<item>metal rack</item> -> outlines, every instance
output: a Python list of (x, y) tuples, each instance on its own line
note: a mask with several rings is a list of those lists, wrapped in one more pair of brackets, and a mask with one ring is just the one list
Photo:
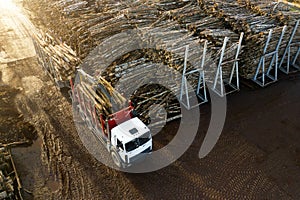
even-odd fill
[[(272, 35), (273, 29), (270, 30), (267, 38), (265, 46), (263, 51), (263, 55), (261, 57), (254, 76), (252, 80), (262, 87), (264, 87), (272, 83), (277, 81), (278, 79), (277, 74), (278, 76), (278, 52), (285, 32), (287, 27), (285, 25), (282, 30), (281, 34), (275, 49), (274, 51), (267, 53), (267, 51)], [(266, 65), (266, 58), (269, 58), (267, 57), (271, 57), (271, 61), (267, 67)]]
[[(292, 73), (290, 72), (295, 72), (300, 70), (300, 67), (296, 62), (300, 53), (300, 41), (294, 41), (294, 38), (297, 31), (299, 27), (300, 20), (298, 20), (295, 24), (289, 40), (286, 47), (283, 55), (279, 65), (279, 69), (283, 72), (287, 74)], [(291, 54), (291, 48), (297, 48), (298, 46), (298, 49), (294, 55)]]
[[(180, 93), (180, 102), (189, 110), (202, 104), (208, 102), (206, 89), (205, 78), (205, 74), (203, 68), (205, 63), (205, 59), (207, 48), (207, 42), (205, 39), (202, 58), (200, 68), (195, 69), (190, 71), (187, 71), (187, 63), (189, 48), (188, 44), (185, 50), (184, 67), (183, 71), (182, 78)], [(189, 88), (188, 83), (188, 76), (192, 74), (194, 74), (198, 75), (198, 80), (197, 87), (195, 92), (193, 88)], [(192, 105), (191, 99), (195, 98), (197, 98), (193, 100), (197, 102), (197, 103)]]
[[(226, 48), (227, 43), (229, 39), (228, 37), (225, 37), (224, 40), (218, 65), (214, 81), (212, 90), (220, 96), (223, 97), (228, 94), (239, 90), (239, 73), (238, 69), (239, 67), (238, 63), (239, 59), (238, 58), (241, 48), (242, 41), (244, 35), (243, 31), (240, 35), (240, 37), (237, 45), (235, 58), (236, 59), (225, 62), (223, 62), (224, 55)], [(222, 65), (227, 64), (229, 63), (233, 63), (231, 70), (231, 72), (229, 78), (224, 78), (223, 75)], [(226, 88), (230, 89), (227, 91), (224, 89)]]

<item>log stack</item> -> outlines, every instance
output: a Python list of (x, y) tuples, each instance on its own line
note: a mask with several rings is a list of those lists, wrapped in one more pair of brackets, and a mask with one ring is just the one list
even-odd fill
[(280, 23), (288, 25), (291, 25), (300, 18), (300, 12), (299, 8), (286, 4), (282, 2), (276, 2), (272, 0), (266, 0), (262, 1), (256, 0), (238, 0), (241, 5), (244, 5), (248, 8), (259, 14), (263, 16), (267, 16), (271, 17), (275, 19)]
[[(67, 34), (66, 40), (78, 54), (81, 59), (85, 58), (90, 52), (106, 38), (123, 31), (134, 29), (134, 28), (147, 26), (157, 20), (158, 16), (160, 15), (160, 11), (155, 6), (155, 5), (143, 0), (132, 2), (128, 0), (123, 2), (99, 1), (89, 1), (88, 3), (84, 1), (77, 1), (62, 1), (54, 2), (53, 4), (56, 10), (59, 10), (61, 15), (58, 18), (62, 20), (68, 30), (64, 30)], [(62, 29), (54, 24), (52, 30)]]
[(49, 67), (49, 73), (59, 81), (65, 82), (69, 80), (75, 76), (76, 66), (80, 65), (80, 60), (77, 55), (67, 44), (56, 39), (46, 33), (41, 33), (39, 34), (35, 34), (33, 38), (37, 44), (40, 48), (41, 57), (39, 59), (43, 66)]
[(170, 14), (171, 18), (178, 21), (182, 27), (186, 27), (193, 35), (199, 38), (208, 40), (208, 50), (206, 58), (205, 66), (205, 70), (207, 77), (211, 79), (215, 77), (216, 65), (217, 67), (219, 61), (221, 52), (221, 48), (223, 45), (225, 36), (229, 38), (226, 48), (223, 60), (225, 64), (223, 66), (224, 72), (224, 78), (228, 77), (231, 71), (232, 65), (234, 63), (227, 62), (235, 59), (237, 44), (239, 40), (240, 35), (229, 29), (224, 22), (220, 19), (206, 14), (199, 6), (196, 2), (192, 2), (184, 7), (171, 11)]
[[(246, 45), (243, 53), (241, 59), (242, 66), (240, 72), (241, 76), (250, 79), (255, 75), (256, 68), (261, 56), (263, 55), (263, 51), (267, 38), (270, 29), (273, 29), (273, 34), (269, 45), (267, 51), (267, 53), (274, 51), (276, 48), (277, 43), (280, 37), (283, 26), (283, 24), (276, 18), (261, 12), (256, 12), (252, 9), (245, 3), (243, 5), (241, 1), (231, 0), (226, 1), (214, 0), (212, 4), (205, 0), (199, 0), (200, 5), (204, 9), (206, 13), (210, 14), (223, 20), (230, 25), (231, 28), (236, 32), (244, 32), (246, 37)], [(282, 44), (280, 51), (279, 57), (282, 56), (282, 49), (284, 49), (284, 44), (286, 44), (289, 37), (288, 32), (283, 39)], [(266, 57), (266, 64), (270, 63), (271, 57)], [(290, 26), (288, 30), (292, 29)]]
[[(236, 41), (240, 32), (246, 32), (246, 48), (249, 52), (243, 53), (241, 72), (242, 76), (248, 78), (252, 77), (263, 49), (269, 29), (274, 29), (272, 40), (268, 51), (274, 50), (283, 24), (289, 25), (281, 47), (283, 49), (295, 20), (299, 19), (299, 13), (281, 3), (276, 5), (270, 0), (265, 1), (233, 0), (222, 1), (218, 0), (211, 1), (203, 0), (198, 0), (199, 6), (193, 1), (180, 1), (168, 0), (155, 2), (137, 1), (129, 3), (129, 1), (121, 2), (101, 1), (79, 1), (75, 0), (65, 1), (56, 1), (52, 0), (50, 6), (44, 6), (52, 16), (59, 19), (65, 25), (61, 27), (59, 23), (54, 24), (50, 24), (50, 19), (48, 24), (52, 31), (59, 33), (63, 38), (78, 54), (81, 59), (85, 58), (94, 47), (102, 43), (104, 39), (111, 36), (111, 35), (137, 27), (147, 28), (164, 15), (170, 15), (173, 20), (177, 20), (182, 26), (181, 28), (186, 28), (200, 39), (207, 39), (209, 42), (209, 49), (216, 49), (218, 53), (218, 48), (222, 44), (224, 36), (228, 36), (234, 41)], [(282, 54), (281, 50), (279, 58)]]
[[(56, 70), (61, 73), (64, 79), (69, 78), (71, 74), (76, 72), (74, 66), (80, 63), (80, 59), (85, 61), (82, 66), (85, 71), (101, 80), (101, 76), (109, 82), (111, 91), (125, 78), (128, 87), (121, 90), (128, 91), (139, 83), (143, 83), (139, 77), (153, 74), (159, 78), (161, 73), (156, 73), (157, 63), (162, 63), (182, 74), (185, 49), (186, 45), (189, 45), (188, 71), (199, 67), (202, 57), (204, 39), (208, 41), (208, 45), (205, 69), (208, 77), (213, 77), (219, 60), (224, 37), (230, 37), (224, 56), (224, 63), (234, 59), (238, 40), (241, 32), (245, 32), (244, 46), (240, 61), (240, 74), (246, 78), (252, 78), (260, 58), (270, 29), (274, 30), (267, 52), (273, 52), (280, 36), (283, 24), (289, 25), (288, 31), (291, 31), (291, 25), (299, 18), (297, 13), (287, 11), (279, 6), (270, 14), (268, 4), (257, 0), (253, 1), (245, 0), (197, 0), (180, 1), (176, 0), (150, 1), (145, 0), (114, 2), (110, 1), (52, 0), (35, 3), (30, 3), (43, 11), (40, 17), (48, 28), (44, 31), (50, 34), (49, 38), (42, 36), (39, 42), (46, 52), (57, 61)], [(147, 111), (151, 104), (158, 99), (163, 102), (168, 102), (162, 105), (171, 113), (178, 113), (178, 105), (169, 91), (165, 92), (155, 84), (145, 84), (147, 85), (136, 92), (130, 98), (135, 101), (141, 111)], [(76, 52), (59, 50), (62, 45), (64, 50), (69, 48), (59, 41), (65, 41)], [(224, 77), (228, 76), (232, 65), (222, 66), (225, 72)], [(283, 50), (289, 36), (285, 35), (281, 48)], [(191, 82), (194, 87), (198, 78), (191, 76)], [(106, 44), (106, 49), (93, 49), (97, 47)], [(108, 108), (101, 108), (103, 112), (112, 113)], [(69, 58), (69, 55), (81, 58), (76, 60)], [(103, 97), (99, 102), (108, 100)], [(105, 107), (109, 107), (109, 103), (105, 103)], [(53, 19), (59, 19), (57, 24)], [(168, 109), (173, 102), (172, 109)], [(129, 30), (136, 29), (134, 33)], [(165, 99), (173, 99), (170, 101), (165, 101)], [(132, 40), (127, 39), (131, 35)], [(146, 117), (150, 114), (142, 114)], [(144, 72), (143, 67), (149, 74)], [(176, 83), (180, 86), (180, 81)]]
[[(263, 16), (267, 16), (276, 19), (276, 25), (278, 26), (283, 25), (287, 25), (287, 28), (282, 41), (279, 52), (279, 58), (282, 58), (284, 51), (289, 40), (297, 20), (300, 20), (300, 9), (284, 3), (282, 2), (275, 2), (271, 0), (257, 1), (259, 0), (239, 0), (240, 4)], [(298, 28), (296, 34), (295, 34), (293, 39), (293, 43), (300, 41), (300, 28)], [(291, 55), (295, 55), (297, 51), (297, 47), (293, 47), (292, 49), (291, 47)]]
[[(91, 101), (86, 101), (86, 103), (88, 102), (92, 102), (92, 100), (95, 104), (95, 107), (97, 111), (107, 117), (111, 114), (114, 113), (127, 106), (127, 102), (125, 98), (121, 95), (112, 87), (110, 83), (105, 80), (104, 78), (100, 77), (99, 78), (97, 82), (92, 82), (91, 84), (90, 80), (83, 76), (81, 76), (80, 79), (80, 85), (76, 86), (81, 89), (88, 98)], [(94, 105), (90, 104), (92, 105), (85, 105), (88, 107)]]
[(169, 118), (175, 117), (180, 114), (180, 106), (176, 98), (179, 93), (180, 84), (181, 78), (180, 74), (173, 73), (169, 71), (169, 67), (164, 65), (160, 63), (154, 63), (146, 58), (142, 58), (135, 60), (119, 65), (115, 68), (115, 72), (113, 76), (122, 77), (116, 81), (116, 79), (111, 77), (107, 77), (115, 83), (115, 86), (118, 91), (122, 91), (123, 95), (132, 101), (136, 106), (138, 113), (140, 113), (143, 120), (144, 121), (149, 123), (150, 112), (152, 109), (152, 117), (154, 113), (156, 118), (160, 118), (164, 116), (159, 116), (160, 113), (153, 112), (153, 105), (157, 104), (158, 105), (166, 110)]

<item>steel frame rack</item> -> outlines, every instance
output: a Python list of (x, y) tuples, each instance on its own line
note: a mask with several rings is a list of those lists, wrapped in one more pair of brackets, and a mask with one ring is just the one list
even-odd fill
[[(295, 24), (289, 40), (286, 47), (283, 55), (279, 65), (279, 69), (283, 72), (287, 74), (298, 71), (300, 70), (300, 67), (297, 63), (296, 65), (296, 61), (300, 53), (300, 41), (298, 41), (294, 42), (293, 40), (296, 33), (299, 27), (300, 20), (298, 20)], [(292, 47), (297, 48), (298, 46), (298, 49), (295, 55), (291, 55), (291, 49)], [(286, 64), (285, 62), (286, 60)], [(292, 68), (293, 66), (293, 70)], [(284, 65), (285, 64), (287, 65)]]
[[(224, 40), (218, 65), (214, 81), (212, 90), (221, 97), (223, 97), (228, 94), (232, 93), (239, 90), (240, 89), (239, 76), (239, 69), (238, 71), (239, 66), (238, 61), (239, 63), (238, 55), (239, 57), (242, 42), (244, 34), (243, 31), (240, 35), (240, 37), (237, 45), (235, 58), (236, 59), (225, 62), (223, 62), (224, 55), (226, 48), (227, 43), (229, 39), (228, 37), (225, 37)], [(222, 65), (227, 64), (229, 63), (233, 63), (231, 70), (231, 72), (229, 78), (225, 79), (223, 78), (223, 74)], [(230, 90), (226, 92), (225, 87), (226, 86), (230, 88)]]
[[(284, 26), (282, 30), (281, 34), (275, 49), (274, 51), (267, 53), (267, 49), (269, 45), (270, 41), (272, 37), (273, 29), (270, 30), (267, 38), (265, 46), (263, 50), (263, 54), (261, 57), (254, 76), (252, 80), (262, 87), (264, 87), (268, 85), (277, 81), (278, 79), (278, 53), (284, 34), (286, 30), (287, 26)], [(267, 67), (265, 61), (267, 57), (271, 57), (271, 61), (269, 65)], [(272, 69), (273, 71), (274, 69), (273, 74), (272, 73)], [(268, 78), (269, 80), (266, 79)]]
[[(202, 58), (200, 68), (195, 69), (187, 72), (187, 62), (188, 58), (189, 46), (187, 45), (185, 50), (184, 67), (183, 71), (182, 78), (180, 93), (180, 101), (185, 107), (185, 108), (189, 110), (198, 106), (204, 103), (208, 102), (206, 88), (205, 77), (205, 73), (203, 69), (204, 68), (206, 52), (207, 50), (207, 40), (205, 40)], [(191, 91), (191, 88), (188, 87), (188, 78), (187, 76), (192, 74), (198, 74), (198, 80), (197, 87), (195, 91)], [(196, 99), (198, 103), (199, 104), (191, 105), (190, 99), (196, 96), (199, 99)], [(195, 96), (189, 94), (193, 94), (194, 93), (192, 92), (195, 92)]]

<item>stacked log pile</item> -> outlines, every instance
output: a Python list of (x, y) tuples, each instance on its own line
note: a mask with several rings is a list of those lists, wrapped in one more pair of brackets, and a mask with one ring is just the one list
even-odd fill
[[(282, 2), (275, 2), (271, 0), (257, 1), (259, 0), (239, 0), (240, 4), (263, 16), (267, 16), (276, 19), (276, 24), (277, 26), (284, 25), (282, 24), (287, 25), (287, 28), (283, 38), (283, 40), (281, 44), (279, 54), (279, 59), (283, 56), (286, 46), (294, 28), (297, 21), (298, 20), (300, 20), (300, 9), (284, 3)], [(293, 43), (300, 41), (300, 28), (298, 28), (296, 33), (293, 38)], [(295, 55), (298, 49), (296, 46), (295, 46), (291, 48), (291, 55)]]
[[(284, 23), (289, 24), (293, 24), (295, 19), (298, 19), (298, 12), (288, 11), (279, 3), (275, 10), (271, 0), (262, 2), (258, 1), (240, 0), (236, 1), (232, 0), (224, 1), (217, 0), (213, 1), (199, 0), (199, 3), (202, 9), (193, 1), (178, 1), (169, 0), (156, 2), (136, 1), (130, 4), (126, 1), (125, 2), (113, 3), (109, 1), (73, 1), (53, 1), (55, 9), (63, 13), (58, 17), (65, 23), (68, 30), (63, 31), (69, 34), (67, 41), (76, 51), (81, 58), (85, 58), (92, 49), (106, 38), (114, 34), (131, 29), (135, 27), (148, 27), (162, 15), (171, 12), (171, 16), (192, 32), (196, 33), (200, 38), (204, 38), (213, 43), (210, 47), (220, 46), (224, 36), (228, 36), (235, 41), (238, 35), (234, 33), (246, 32), (247, 41), (246, 50), (249, 50), (241, 60), (243, 62), (242, 73), (244, 77), (251, 78), (256, 67), (267, 37), (267, 32), (272, 28), (274, 29), (271, 43), (267, 52), (274, 50), (281, 31), (280, 25)], [(288, 35), (290, 28), (282, 43), (283, 46), (287, 41)], [(62, 28), (52, 26), (52, 30), (59, 30)], [(275, 12), (270, 14), (270, 9)], [(285, 16), (284, 18), (278, 16)]]
[[(106, 6), (100, 5), (95, 12), (85, 12), (92, 7), (87, 7), (87, 4), (83, 2), (79, 3), (64, 5), (60, 2), (55, 5), (58, 6), (65, 7), (64, 13), (75, 17), (71, 20), (67, 21), (75, 25), (72, 29), (72, 32), (79, 35), (79, 40), (71, 42), (77, 45), (76, 50), (84, 59), (94, 46), (107, 41), (106, 39), (112, 36), (130, 29), (147, 27), (155, 21), (157, 21), (160, 13), (154, 4), (151, 8), (143, 3), (145, 2), (138, 2), (135, 6), (131, 5), (129, 8), (127, 4), (118, 5), (118, 4)], [(112, 49), (106, 49), (100, 52), (104, 59), (99, 59), (94, 60), (89, 58), (85, 60), (87, 62), (86, 71), (95, 76), (100, 71), (104, 73), (101, 76), (97, 76), (100, 81), (102, 76), (109, 80), (110, 80), (113, 85), (117, 81), (110, 79), (111, 72), (104, 68), (109, 63), (115, 61), (114, 55), (119, 55), (131, 48), (135, 49), (144, 42), (138, 40), (138, 42), (134, 41), (131, 44), (125, 36), (123, 40), (121, 36), (118, 41), (117, 46), (111, 45)], [(110, 103), (105, 103), (109, 98), (102, 94), (98, 94), (99, 96), (98, 100), (99, 104), (97, 108), (107, 115), (111, 113), (110, 107)], [(125, 56), (131, 60), (138, 59), (140, 54), (148, 54), (148, 57), (152, 57), (147, 52), (133, 53), (129, 53), (121, 58), (119, 58), (119, 63), (114, 62), (112, 68), (118, 68), (117, 64), (121, 64), (128, 61)], [(139, 104), (138, 110), (147, 111), (150, 105), (148, 101), (148, 103)], [(157, 7), (162, 10), (169, 8), (167, 1), (158, 3)], [(154, 93), (161, 93), (163, 89), (155, 87), (153, 91), (150, 87), (146, 88), (151, 91), (148, 95), (152, 95)], [(85, 87), (86, 92), (92, 96), (95, 95), (92, 90)], [(115, 73), (113, 77), (117, 77), (119, 73)], [(109, 91), (113, 91), (111, 87), (107, 87)], [(164, 54), (159, 56), (164, 59)], [(165, 93), (170, 97), (171, 93)], [(177, 8), (178, 8), (178, 5), (172, 5)], [(180, 39), (179, 37), (175, 36), (174, 38)], [(174, 111), (173, 113), (178, 113), (178, 111)], [(168, 36), (172, 36), (170, 32)], [(163, 47), (157, 47), (158, 48), (165, 48)]]
[(256, 0), (238, 0), (241, 5), (245, 5), (248, 8), (259, 14), (263, 16), (268, 16), (274, 18), (280, 23), (284, 24), (291, 25), (300, 18), (300, 10), (295, 7), (293, 7), (282, 2), (276, 2), (272, 0), (266, 0), (262, 1)]
[(255, 34), (262, 32), (267, 31), (272, 28), (276, 27), (275, 19), (259, 15), (260, 14), (255, 13), (244, 6), (239, 5), (239, 3), (235, 0), (222, 1), (218, 0), (214, 0), (212, 5), (207, 3), (207, 0), (200, 0), (200, 4), (207, 13), (212, 14), (228, 23), (234, 31), (240, 32), (244, 32), (246, 35)]
[[(284, 9), (280, 8), (280, 14), (267, 12), (269, 8), (263, 3), (257, 1), (241, 0), (214, 1), (202, 0), (195, 1), (191, 0), (185, 1), (174, 0), (152, 1), (145, 0), (116, 2), (107, 1), (53, 0), (45, 8), (50, 17), (59, 19), (59, 23), (48, 23), (50, 30), (45, 30), (53, 35), (58, 35), (75, 50), (77, 55), (65, 44), (46, 34), (37, 39), (49, 57), (53, 58), (56, 65), (55, 70), (62, 74), (62, 79), (68, 79), (76, 71), (75, 67), (81, 61), (75, 57), (86, 60), (82, 68), (87, 72), (100, 80), (103, 76), (111, 85), (109, 90), (113, 91), (113, 87), (117, 86), (121, 77), (128, 81), (132, 78), (132, 83), (128, 82), (126, 91), (128, 91), (140, 81), (138, 77), (145, 76), (146, 72), (142, 70), (132, 72), (136, 69), (145, 68), (151, 74), (160, 77), (155, 71), (156, 63), (162, 63), (182, 73), (185, 50), (186, 45), (189, 45), (188, 66), (188, 71), (199, 67), (201, 62), (204, 39), (208, 41), (207, 57), (205, 63), (205, 70), (209, 77), (213, 77), (219, 60), (224, 37), (229, 38), (223, 61), (225, 62), (234, 60), (238, 40), (241, 32), (245, 32), (246, 36), (244, 51), (240, 60), (242, 66), (240, 71), (242, 76), (246, 78), (252, 78), (260, 58), (270, 29), (274, 31), (267, 52), (273, 51), (280, 36), (283, 24), (292, 24), (294, 19), (298, 19), (297, 14), (293, 14), (290, 18), (277, 16), (286, 16)], [(165, 103), (165, 99), (170, 99), (171, 92), (166, 93), (155, 85), (149, 85), (131, 97), (137, 103), (139, 111), (146, 111), (154, 101), (152, 97), (158, 95), (156, 99)], [(101, 97), (98, 102), (106, 105), (98, 108), (107, 114), (113, 112), (107, 108), (111, 105), (106, 102), (107, 98)], [(168, 103), (175, 103), (173, 109), (169, 109), (169, 113), (178, 113), (178, 104), (173, 100)], [(232, 63), (223, 66), (225, 73), (224, 77), (228, 76)], [(108, 44), (105, 49), (99, 49), (93, 52), (94, 47)], [(196, 86), (197, 78), (192, 76), (192, 85)], [(285, 36), (282, 44), (286, 44), (288, 36)], [(126, 38), (130, 33), (133, 41)], [(136, 28), (134, 33), (129, 31)], [(87, 56), (92, 52), (93, 56)], [(123, 55), (116, 58), (115, 55)], [(150, 101), (144, 101), (147, 97)]]
[[(197, 38), (192, 36), (186, 29), (182, 29), (176, 21), (164, 19), (153, 25), (155, 26), (148, 28), (142, 29), (140, 37), (141, 37), (142, 41), (146, 42), (146, 46), (154, 48), (159, 52), (161, 59), (169, 64), (174, 68), (180, 72), (182, 72), (183, 65), (182, 64), (184, 60), (185, 48), (188, 44), (189, 48), (188, 61), (195, 67), (199, 66), (202, 54), (203, 49), (200, 49), (200, 40)], [(155, 57), (155, 53), (153, 56)]]
[(57, 9), (63, 12), (65, 24), (70, 28), (71, 32), (69, 42), (71, 45), (77, 52), (81, 59), (85, 58), (91, 51), (105, 39), (118, 33), (133, 29), (137, 27), (142, 27), (147, 26), (157, 20), (160, 13), (154, 6), (150, 6), (146, 1), (141, 0), (133, 2), (129, 1), (119, 2), (105, 2), (99, 1), (79, 4), (78, 1), (70, 1), (66, 6), (62, 3), (56, 3)]
[(69, 80), (74, 77), (75, 73), (75, 68), (80, 64), (80, 60), (77, 55), (67, 44), (60, 41), (54, 38), (48, 34), (40, 33), (42, 34), (36, 34), (34, 38), (35, 41), (38, 45), (39, 49), (37, 49), (40, 55), (39, 60), (42, 65), (46, 67), (53, 77), (57, 79), (56, 81), (60, 81), (64, 82)]
[(191, 3), (181, 8), (171, 11), (170, 14), (171, 18), (178, 21), (182, 27), (186, 27), (193, 35), (199, 38), (208, 40), (208, 53), (206, 57), (205, 67), (205, 71), (209, 78), (214, 77), (215, 70), (220, 58), (221, 48), (223, 45), (225, 36), (229, 38), (227, 44), (223, 60), (226, 64), (222, 65), (225, 73), (223, 78), (227, 78), (231, 70), (233, 63), (227, 62), (235, 59), (236, 51), (240, 35), (231, 30), (227, 28), (223, 20), (217, 18), (207, 14), (201, 9), (197, 3), (191, 1)]
[[(65, 1), (60, 1), (55, 4), (57, 10), (63, 10), (64, 14), (68, 14), (72, 17), (65, 20), (68, 28), (73, 23), (72, 32), (79, 36), (70, 38), (79, 38), (75, 41), (71, 42), (72, 46), (76, 46), (76, 49), (81, 58), (85, 58), (92, 48), (102, 42), (106, 38), (117, 33), (131, 29), (134, 27), (147, 27), (155, 21), (157, 20), (161, 13), (157, 10), (168, 10), (177, 9), (187, 4), (187, 2), (177, 3), (170, 1), (159, 2), (151, 5), (147, 5), (143, 2), (138, 1), (134, 6), (132, 4), (129, 8), (125, 3), (121, 4), (106, 4), (105, 2), (99, 6), (97, 11), (93, 11), (97, 7), (93, 4), (88, 5), (85, 1), (69, 1), (66, 3), (62, 3)], [(218, 47), (222, 44), (223, 36), (233, 36), (232, 33), (227, 30), (223, 30), (220, 34), (220, 29), (205, 29), (200, 32), (200, 25), (197, 27), (201, 34), (200, 38), (212, 38), (210, 47), (215, 51), (210, 54), (215, 56), (215, 58), (208, 61), (208, 63), (216, 63), (218, 48), (214, 48), (214, 44), (218, 43)], [(181, 61), (184, 56), (184, 48), (176, 50), (180, 52)], [(189, 58), (196, 54), (192, 53), (193, 46), (190, 46), (190, 51)], [(196, 58), (192, 58), (192, 60), (197, 58), (197, 66), (200, 62), (200, 56), (196, 56)], [(168, 55), (169, 60), (173, 62), (177, 60)], [(191, 24), (190, 29), (195, 28), (195, 24)], [(203, 27), (208, 24), (203, 23), (202, 26)], [(169, 34), (172, 34), (176, 37), (175, 32)], [(208, 19), (203, 19), (204, 23)], [(194, 9), (197, 8), (194, 3)], [(184, 47), (184, 44), (179, 44), (183, 47)], [(127, 45), (119, 45), (124, 47)], [(200, 51), (197, 55), (201, 55)], [(218, 22), (220, 26), (220, 20)], [(195, 42), (194, 46), (197, 45)]]
[[(202, 57), (203, 49), (203, 41), (197, 37), (193, 37), (194, 33), (182, 28), (178, 22), (173, 20), (162, 18), (150, 27), (141, 29), (137, 36), (139, 41), (146, 47), (149, 47), (140, 52), (135, 52), (131, 55), (127, 54), (104, 71), (101, 75), (115, 86), (118, 84), (120, 76), (123, 87), (117, 89), (120, 91), (129, 91), (138, 86), (149, 85), (149, 83), (144, 83), (143, 80), (148, 80), (155, 77), (156, 79), (161, 77), (159, 82), (163, 85), (168, 86), (178, 97), (181, 80), (181, 76), (183, 69), (183, 65), (185, 53), (185, 47), (189, 45), (188, 63), (188, 71), (199, 68)], [(143, 114), (148, 111), (152, 104), (156, 104), (158, 98), (168, 112), (168, 114), (180, 114), (180, 107), (178, 103), (176, 103), (174, 93), (166, 92), (164, 88), (153, 87), (150, 91), (142, 95), (140, 93), (138, 96), (134, 95), (131, 97), (134, 102), (137, 102), (138, 110)], [(179, 72), (175, 78), (174, 76), (170, 79), (176, 82), (171, 84), (172, 81), (160, 76), (169, 74), (163, 71), (164, 67), (159, 67), (153, 63), (163, 63)], [(105, 51), (105, 58), (111, 57), (114, 48), (123, 49), (131, 45), (129, 41), (122, 42), (121, 38), (115, 38), (117, 41), (118, 47), (112, 47), (113, 49)], [(214, 54), (206, 62), (214, 63), (218, 61), (222, 44), (221, 42), (218, 48), (209, 48), (210, 54)], [(235, 51), (236, 44), (232, 44), (231, 48), (227, 48), (225, 59), (234, 59)], [(197, 76), (192, 76), (189, 80), (192, 85), (191, 91), (196, 87), (198, 78)], [(211, 77), (214, 77), (216, 67), (210, 69), (206, 69), (206, 72), (211, 72)], [(139, 101), (141, 96), (143, 97), (143, 101)], [(96, 66), (94, 62), (91, 66)], [(101, 64), (96, 65), (101, 67)], [(172, 106), (169, 105), (171, 102)]]
[(191, 2), (184, 7), (170, 11), (170, 15), (173, 19), (178, 21), (182, 26), (186, 28), (197, 36), (204, 39), (211, 41), (214, 45), (218, 46), (222, 46), (224, 37), (230, 37), (232, 41), (237, 42), (240, 36), (234, 32), (227, 27), (222, 20), (212, 16), (205, 13), (203, 9), (201, 9), (197, 3)]
[(159, 10), (164, 11), (168, 11), (172, 10), (177, 9), (184, 6), (190, 2), (189, 0), (161, 0), (159, 1), (153, 2), (154, 6)]
[[(89, 98), (85, 100), (86, 103), (90, 102), (94, 102), (95, 103), (95, 107), (97, 111), (107, 117), (111, 114), (120, 110), (127, 106), (127, 102), (125, 98), (116, 91), (111, 85), (111, 84), (101, 77), (97, 81), (93, 81), (88, 78), (84, 76), (80, 76), (80, 85), (78, 86), (84, 93), (84, 94)], [(91, 103), (90, 105), (86, 105), (87, 107), (92, 106), (93, 106)]]
[[(226, 1), (214, 0), (212, 4), (205, 0), (199, 0), (200, 5), (206, 12), (215, 16), (223, 20), (228, 23), (233, 30), (237, 32), (244, 32), (246, 36), (246, 46), (242, 55), (241, 60), (243, 66), (240, 71), (241, 76), (248, 78), (253, 78), (256, 68), (258, 65), (260, 58), (263, 54), (263, 51), (267, 38), (270, 29), (273, 29), (273, 33), (268, 48), (266, 52), (268, 53), (274, 51), (281, 34), (283, 28), (280, 23), (277, 19), (270, 16), (255, 12), (246, 5), (241, 5), (238, 1), (234, 0)], [(289, 37), (288, 35), (283, 38), (282, 44), (286, 44)], [(267, 57), (266, 60), (267, 66), (269, 62), (270, 64), (271, 57)]]
[[(112, 40), (117, 42), (117, 44), (110, 46), (114, 49), (103, 52), (104, 58), (110, 59), (115, 53), (115, 47), (121, 51), (132, 46), (141, 45), (145, 48), (140, 51), (129, 52), (117, 60), (110, 66), (102, 71), (101, 77), (103, 77), (111, 83), (115, 87), (125, 95), (135, 93), (130, 97), (137, 105), (137, 110), (141, 113), (142, 117), (145, 121), (149, 121), (149, 110), (152, 104), (159, 104), (168, 111), (168, 119), (180, 114), (180, 106), (175, 98), (179, 93), (179, 89), (181, 81), (181, 74), (183, 70), (183, 63), (186, 44), (190, 47), (189, 56), (190, 65), (189, 69), (195, 67), (194, 63), (200, 64), (201, 55), (200, 40), (194, 37), (186, 30), (180, 28), (177, 22), (170, 20), (159, 20), (154, 27), (141, 28), (135, 37), (137, 41), (122, 40), (123, 36), (122, 34)], [(172, 68), (181, 73), (173, 74), (176, 78), (169, 79), (165, 76), (169, 74), (166, 70)], [(105, 66), (101, 62), (96, 65), (94, 61), (90, 66)], [(164, 63), (165, 65), (158, 66), (156, 63)], [(139, 92), (134, 91), (140, 87)], [(197, 84), (196, 79), (194, 79), (194, 84)], [(158, 86), (158, 83), (166, 87)], [(123, 87), (119, 88), (120, 82)], [(99, 62), (103, 61), (105, 59), (100, 59)], [(143, 90), (144, 94), (139, 93)], [(172, 85), (171, 81), (175, 81)], [(169, 90), (165, 89), (171, 89), (173, 93)]]
[[(181, 78), (180, 74), (173, 73), (169, 71), (169, 67), (164, 65), (160, 63), (154, 63), (146, 58), (141, 58), (136, 60), (135, 60), (119, 65), (115, 69), (115, 75), (122, 77), (115, 86), (118, 91), (122, 91), (124, 95), (132, 100), (135, 105), (136, 109), (141, 116), (142, 120), (149, 123), (150, 118), (150, 114), (155, 115), (155, 118), (159, 118), (163, 121), (165, 116), (158, 112), (154, 112), (157, 108), (162, 108), (166, 110), (168, 115), (167, 118), (171, 118), (180, 115), (180, 106), (176, 100), (176, 96), (179, 92)], [(153, 110), (153, 105), (160, 105), (155, 109)], [(115, 78), (111, 80), (115, 83)], [(167, 78), (166, 79), (166, 75), (171, 77)]]

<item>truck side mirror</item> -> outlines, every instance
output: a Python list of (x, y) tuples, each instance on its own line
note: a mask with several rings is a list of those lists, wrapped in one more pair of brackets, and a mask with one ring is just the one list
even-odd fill
[(117, 139), (117, 143), (116, 147), (119, 149), (120, 149), (124, 150), (123, 143), (121, 142)]

